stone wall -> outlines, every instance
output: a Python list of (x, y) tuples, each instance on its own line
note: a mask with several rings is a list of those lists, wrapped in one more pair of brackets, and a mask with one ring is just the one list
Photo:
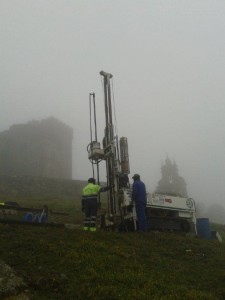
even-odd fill
[(55, 198), (64, 198), (68, 197), (69, 198), (80, 199), (81, 195), (82, 189), (87, 182), (86, 181), (68, 180), (49, 178), (40, 177), (22, 176), (0, 176), (0, 199), (4, 201), (4, 196), (15, 198), (22, 198), (20, 197), (29, 198), (44, 198), (48, 199)]
[(21, 176), (21, 175), (46, 177), (53, 178), (72, 179), (72, 145), (73, 131), (70, 127), (59, 121), (53, 117), (39, 121), (32, 121), (26, 124), (14, 125), (10, 127), (10, 129), (0, 133), (0, 175)]

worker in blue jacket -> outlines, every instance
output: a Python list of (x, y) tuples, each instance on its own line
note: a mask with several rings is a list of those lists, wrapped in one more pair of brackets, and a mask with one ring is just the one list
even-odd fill
[(147, 219), (145, 213), (146, 206), (147, 202), (146, 189), (145, 185), (140, 179), (140, 175), (138, 174), (134, 174), (134, 176), (132, 177), (134, 181), (132, 187), (132, 199), (135, 205), (138, 223), (138, 230), (143, 232), (147, 231)]
[(110, 187), (102, 187), (97, 184), (94, 178), (89, 178), (88, 180), (88, 184), (83, 188), (82, 195), (82, 210), (85, 214), (83, 230), (87, 231), (88, 230), (92, 231), (96, 231), (96, 220), (98, 207), (99, 205), (98, 200), (99, 194), (100, 192), (104, 192), (110, 189)]

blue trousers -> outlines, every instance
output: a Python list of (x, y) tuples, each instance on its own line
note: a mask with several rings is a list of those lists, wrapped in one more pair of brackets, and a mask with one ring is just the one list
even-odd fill
[(142, 203), (138, 202), (136, 202), (135, 205), (137, 215), (138, 225), (138, 229), (139, 231), (143, 231), (143, 232), (147, 231), (148, 228), (147, 223), (147, 219), (145, 213), (145, 211), (146, 205)]
[(84, 202), (84, 211), (85, 215), (84, 224), (85, 227), (96, 227), (96, 219), (98, 206), (97, 199), (86, 199)]

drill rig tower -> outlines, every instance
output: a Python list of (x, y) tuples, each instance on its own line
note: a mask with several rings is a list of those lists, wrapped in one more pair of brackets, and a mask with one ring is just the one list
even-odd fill
[(108, 203), (107, 212), (104, 217), (104, 224), (111, 224), (115, 229), (121, 226), (126, 229), (131, 226), (136, 230), (136, 214), (134, 206), (132, 204), (128, 175), (130, 173), (128, 147), (127, 138), (123, 137), (118, 140), (118, 136), (115, 136), (114, 131), (112, 106), (111, 89), (111, 81), (113, 76), (112, 74), (101, 71), (100, 74), (103, 78), (104, 94), (105, 122), (105, 126), (104, 135), (102, 143), (102, 149), (100, 142), (97, 141), (96, 116), (95, 103), (95, 93), (90, 94), (90, 116), (92, 115), (91, 108), (94, 107), (94, 115), (95, 137), (93, 141), (92, 134), (92, 127), (90, 124), (91, 136), (91, 141), (88, 147), (88, 157), (92, 164), (97, 166), (97, 176), (99, 180), (99, 164), (103, 159), (106, 163), (107, 186), (113, 187), (108, 193)]

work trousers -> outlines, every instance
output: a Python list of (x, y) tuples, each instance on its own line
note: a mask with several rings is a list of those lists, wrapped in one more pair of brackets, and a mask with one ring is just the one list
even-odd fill
[(139, 231), (143, 231), (143, 232), (147, 231), (148, 228), (146, 214), (145, 216), (145, 211), (146, 205), (144, 203), (140, 202), (137, 201), (135, 204), (136, 211), (138, 223), (138, 229)]
[(84, 226), (85, 228), (89, 228), (91, 230), (95, 228), (96, 230), (96, 220), (98, 205), (97, 199), (89, 198), (91, 199), (85, 199), (84, 202), (84, 214), (85, 212)]

